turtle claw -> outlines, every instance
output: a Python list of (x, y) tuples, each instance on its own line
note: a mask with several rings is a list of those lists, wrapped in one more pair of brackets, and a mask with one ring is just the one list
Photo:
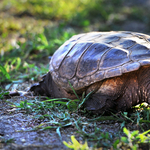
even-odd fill
[(15, 91), (11, 91), (7, 94), (9, 95), (5, 95), (11, 97), (16, 96), (20, 96), (20, 94), (17, 90)]
[(11, 91), (7, 94), (3, 96), (6, 98), (10, 98), (16, 96), (23, 96), (21, 97), (26, 96), (26, 97), (29, 96), (33, 96), (32, 92), (27, 92), (29, 91), (25, 92), (23, 91), (19, 91), (15, 90), (17, 91)]
[(21, 96), (33, 96), (32, 92), (27, 91), (27, 92), (22, 91), (18, 91), (18, 92), (20, 95)]

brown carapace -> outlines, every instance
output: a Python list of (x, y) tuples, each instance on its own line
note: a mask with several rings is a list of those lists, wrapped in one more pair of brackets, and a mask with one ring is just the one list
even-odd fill
[(144, 102), (150, 103), (150, 36), (145, 34), (126, 31), (121, 31), (119, 32), (93, 32), (82, 34), (76, 35), (71, 38), (67, 41), (55, 52), (50, 61), (50, 66), (49, 71), (38, 84), (34, 84), (30, 89), (30, 91), (34, 91), (35, 94), (46, 95), (51, 97), (64, 98), (64, 97), (73, 99), (77, 97), (73, 93), (71, 88), (68, 82), (70, 82), (72, 86), (78, 95), (81, 96), (84, 91), (87, 94), (93, 91), (89, 98), (85, 101), (84, 106), (89, 110), (100, 113), (111, 110), (121, 111), (125, 111), (129, 109), (137, 104)]

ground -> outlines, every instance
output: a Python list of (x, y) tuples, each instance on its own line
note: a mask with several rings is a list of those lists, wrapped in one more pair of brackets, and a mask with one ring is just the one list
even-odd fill
[[(71, 135), (75, 135), (76, 139), (80, 141), (84, 141), (82, 136), (80, 134), (76, 133), (78, 131), (73, 123), (66, 127), (60, 129), (61, 137), (60, 139), (58, 132), (57, 134), (56, 132), (56, 128), (52, 129), (42, 130), (38, 129), (34, 130), (33, 128), (34, 128), (40, 124), (41, 124), (48, 121), (44, 119), (42, 123), (40, 119), (34, 117), (34, 113), (28, 113), (27, 114), (25, 110), (17, 110), (15, 109), (10, 106), (9, 107), (7, 102), (2, 101), (0, 105), (1, 109), (0, 126), (0, 134), (2, 139), (3, 137), (6, 141), (11, 139), (15, 141), (10, 144), (6, 145), (7, 141), (6, 143), (1, 143), (1, 148), (8, 149), (45, 149), (49, 148), (54, 149), (66, 149), (66, 148), (62, 142), (63, 141), (70, 141), (70, 139)], [(105, 121), (100, 121), (96, 122), (96, 127), (101, 129), (101, 132), (105, 132), (104, 133), (108, 132), (113, 135), (114, 133), (118, 133), (120, 128), (121, 123), (119, 123), (116, 121), (111, 121), (107, 120)], [(13, 97), (15, 98), (7, 99), (7, 101), (16, 103), (16, 101), (23, 100), (27, 98), (23, 98)], [(91, 122), (90, 128), (91, 132), (94, 130), (94, 126)], [(90, 145), (94, 145), (96, 143), (91, 141)], [(81, 117), (77, 115), (78, 118)], [(105, 142), (108, 144), (110, 143)], [(87, 126), (87, 129), (89, 130)]]

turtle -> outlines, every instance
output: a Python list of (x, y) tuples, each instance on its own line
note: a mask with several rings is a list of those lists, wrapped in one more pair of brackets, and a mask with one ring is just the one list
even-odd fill
[(51, 58), (49, 64), (49, 72), (43, 76), (41, 81), (35, 84), (30, 87), (30, 91), (40, 95), (45, 95), (49, 97), (60, 98), (67, 98), (72, 99), (77, 98), (72, 89), (73, 88), (77, 95), (81, 97), (84, 91), (86, 96), (90, 93), (89, 97), (84, 103), (84, 107), (88, 110), (98, 113), (102, 113), (111, 111), (128, 111), (134, 106), (141, 103), (145, 102), (150, 104), (150, 36), (142, 33), (126, 31), (112, 31), (108, 32), (94, 32), (84, 33), (78, 34), (73, 36), (57, 49)]

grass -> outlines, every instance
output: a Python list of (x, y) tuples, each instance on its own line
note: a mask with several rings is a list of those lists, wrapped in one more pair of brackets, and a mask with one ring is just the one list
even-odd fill
[[(148, 135), (146, 134), (150, 132), (150, 130), (147, 131), (140, 134), (138, 130), (131, 132), (127, 129), (124, 126), (123, 131), (126, 135), (126, 137), (122, 136), (121, 138), (116, 140), (113, 144), (113, 148), (116, 149), (125, 149), (123, 150), (127, 149), (136, 150), (140, 147), (139, 146), (138, 144), (149, 143), (150, 141), (150, 135)], [(84, 144), (78, 142), (72, 134), (71, 138), (72, 144), (71, 142), (67, 143), (66, 141), (62, 142), (69, 148), (75, 150), (86, 150), (90, 149), (90, 148), (87, 143), (86, 141)], [(109, 136), (108, 131), (106, 134), (102, 134), (102, 138), (106, 140), (110, 139), (109, 138)]]
[(72, 144), (70, 143), (64, 142), (66, 141), (63, 142), (64, 144), (65, 145), (69, 148), (71, 149), (78, 150), (78, 149), (83, 150), (88, 150), (89, 148), (86, 141), (85, 144), (82, 144), (77, 141), (74, 136), (71, 136)]
[[(142, 145), (140, 144), (146, 144), (150, 142), (149, 125), (150, 120), (149, 119), (150, 109), (142, 106), (142, 110), (140, 107), (134, 112), (128, 114), (126, 113), (121, 113), (115, 114), (111, 116), (95, 116), (93, 120), (93, 116), (82, 107), (78, 110), (78, 105), (82, 106), (83, 102), (78, 100), (72, 100), (64, 98), (62, 99), (49, 99), (45, 100), (37, 99), (21, 101), (20, 103), (14, 103), (10, 105), (13, 107), (18, 108), (18, 110), (25, 110), (27, 114), (33, 114), (33, 119), (39, 120), (39, 124), (32, 127), (32, 130), (42, 130), (55, 129), (61, 140), (61, 134), (60, 130), (67, 127), (72, 126), (81, 137), (89, 143), (94, 142), (95, 144), (91, 147), (102, 147), (107, 149), (111, 147), (115, 149), (123, 148), (124, 149), (128, 148), (136, 150)], [(112, 121), (117, 122), (121, 124), (120, 128), (120, 132), (116, 133), (108, 132), (103, 132), (103, 131), (98, 124), (98, 122), (108, 121), (108, 123)], [(81, 149), (87, 147), (87, 144), (82, 144), (76, 141), (74, 135), (71, 139), (73, 143), (69, 146), (65, 141), (64, 143), (68, 148), (72, 148), (76, 150), (75, 147), (80, 147)], [(132, 126), (137, 126), (138, 130), (134, 130)], [(123, 129), (124, 136), (122, 136), (122, 131)], [(139, 118), (135, 116), (140, 116)]]

